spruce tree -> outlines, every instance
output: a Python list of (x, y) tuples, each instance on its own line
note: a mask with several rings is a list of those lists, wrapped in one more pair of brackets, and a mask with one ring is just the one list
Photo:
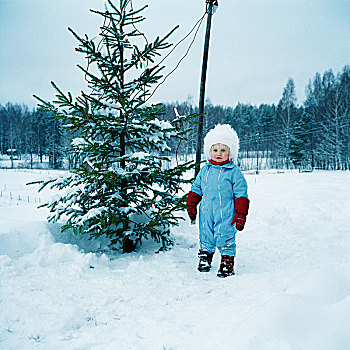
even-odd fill
[(312, 115), (306, 112), (303, 112), (299, 120), (296, 124), (291, 135), (289, 154), (289, 156), (294, 166), (298, 167), (300, 172), (302, 167), (308, 169), (312, 168), (312, 138), (311, 140), (312, 129), (314, 121)]
[[(161, 120), (164, 113), (163, 105), (148, 105), (147, 101), (162, 77), (161, 52), (171, 46), (167, 41), (175, 29), (162, 38), (158, 37), (151, 43), (135, 26), (145, 19), (141, 13), (146, 6), (138, 10), (133, 9), (130, 0), (119, 0), (117, 5), (109, 1), (105, 11), (90, 10), (103, 18), (104, 22), (98, 38), (81, 37), (69, 28), (79, 44), (76, 50), (84, 55), (88, 61), (88, 68), (80, 67), (86, 78), (90, 93), (82, 92), (75, 100), (70, 93), (65, 94), (52, 82), (57, 93), (55, 102), (47, 102), (37, 97), (41, 102), (41, 108), (54, 114), (71, 133), (80, 133), (81, 137), (74, 139), (69, 151), (72, 157), (78, 158), (81, 164), (65, 177), (45, 182), (41, 188), (48, 186), (61, 190), (61, 197), (44, 205), (51, 210), (49, 221), (66, 220), (61, 230), (72, 229), (76, 233), (86, 233), (96, 238), (102, 235), (109, 237), (113, 246), (122, 242), (123, 252), (130, 252), (144, 239), (151, 238), (165, 246), (172, 242), (169, 235), (171, 225), (177, 225), (180, 217), (178, 212), (184, 209), (184, 197), (181, 193), (181, 186), (189, 180), (183, 180), (183, 173), (193, 166), (192, 162), (168, 166), (171, 162), (168, 143), (171, 138), (182, 140), (186, 134), (180, 131), (181, 127), (190, 117), (177, 117), (172, 122)], [(141, 45), (136, 41), (143, 41)]]

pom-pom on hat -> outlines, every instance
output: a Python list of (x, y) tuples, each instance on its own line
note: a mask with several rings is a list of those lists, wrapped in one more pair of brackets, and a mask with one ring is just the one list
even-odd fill
[(218, 124), (212, 129), (208, 132), (204, 139), (204, 153), (207, 160), (211, 159), (210, 150), (212, 145), (220, 143), (228, 146), (230, 150), (230, 158), (232, 158), (234, 162), (238, 162), (237, 161), (239, 146), (239, 140), (237, 134), (230, 125), (226, 124)]

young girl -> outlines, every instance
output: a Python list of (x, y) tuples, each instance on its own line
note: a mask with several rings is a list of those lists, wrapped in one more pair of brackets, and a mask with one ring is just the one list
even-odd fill
[(200, 249), (198, 254), (199, 260), (198, 270), (202, 272), (210, 270), (216, 246), (221, 254), (221, 262), (217, 276), (226, 277), (234, 274), (234, 258), (236, 254), (236, 248), (235, 237), (237, 230), (243, 230), (248, 212), (249, 204), (246, 179), (233, 161), (237, 161), (239, 142), (236, 132), (227, 124), (223, 125), (219, 124), (209, 131), (204, 140), (204, 153), (208, 161), (201, 169), (195, 180), (187, 199), (187, 209), (190, 220), (195, 221), (197, 214), (197, 204), (201, 202), (199, 210), (199, 227)]

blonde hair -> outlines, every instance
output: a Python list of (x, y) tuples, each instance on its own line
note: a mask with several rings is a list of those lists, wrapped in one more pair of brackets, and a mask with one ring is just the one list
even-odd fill
[(228, 151), (228, 152), (230, 156), (230, 149), (227, 145), (220, 143), (215, 143), (217, 144), (213, 144), (210, 148), (210, 153), (213, 149), (214, 148), (222, 148)]

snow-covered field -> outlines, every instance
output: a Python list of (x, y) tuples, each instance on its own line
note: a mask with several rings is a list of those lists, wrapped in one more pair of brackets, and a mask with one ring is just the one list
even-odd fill
[(350, 344), (350, 172), (326, 172), (247, 175), (251, 207), (245, 230), (237, 235), (238, 252), (235, 276), (224, 279), (216, 278), (219, 256), (215, 255), (213, 271), (201, 274), (197, 270), (197, 226), (190, 226), (188, 219), (172, 231), (176, 243), (171, 250), (155, 254), (157, 247), (150, 243), (143, 246), (138, 252), (126, 255), (104, 255), (88, 252), (104, 244), (59, 234), (58, 226), (45, 224), (46, 210), (35, 208), (49, 197), (47, 192), (38, 194), (35, 186), (25, 186), (26, 182), (49, 176), (53, 172), (0, 170), (0, 349), (89, 349), (93, 350), (120, 349), (184, 349), (349, 350)]

